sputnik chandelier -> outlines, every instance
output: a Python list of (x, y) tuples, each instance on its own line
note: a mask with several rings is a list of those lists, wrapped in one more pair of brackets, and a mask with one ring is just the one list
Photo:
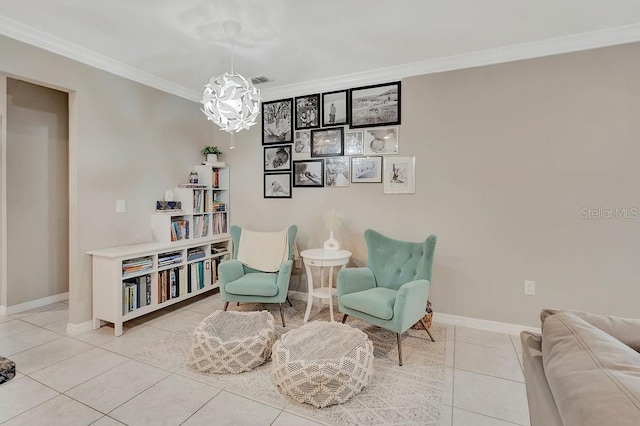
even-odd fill
[(259, 91), (251, 82), (241, 75), (234, 73), (234, 63), (233, 40), (240, 33), (241, 27), (240, 23), (236, 21), (223, 21), (224, 33), (231, 38), (232, 57), (231, 66), (231, 73), (225, 73), (219, 76), (214, 76), (205, 87), (202, 102), (203, 106), (202, 110), (209, 120), (213, 121), (221, 130), (231, 133), (231, 149), (234, 148), (233, 135), (237, 132), (248, 129), (255, 124), (260, 111), (261, 97)]

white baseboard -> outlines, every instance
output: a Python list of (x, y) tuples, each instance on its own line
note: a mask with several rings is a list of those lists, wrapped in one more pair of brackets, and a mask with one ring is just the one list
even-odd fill
[[(518, 334), (522, 331), (530, 331), (540, 333), (540, 328), (514, 324), (493, 321), (473, 318), (436, 312), (433, 319), (437, 322), (455, 325), (508, 334)], [(288, 293), (289, 298), (293, 299), (306, 301), (308, 293), (304, 292), (290, 290)]]
[(11, 315), (34, 309), (54, 303), (68, 300), (69, 296), (68, 292), (55, 295), (19, 304), (6, 307), (1, 307), (0, 308), (4, 308), (4, 312), (0, 311), (1, 314), (6, 315)]
[(538, 333), (541, 332), (540, 328), (514, 324), (493, 321), (473, 318), (436, 312), (435, 311), (433, 319), (434, 321), (458, 326), (462, 326), (496, 332), (511, 334), (518, 334), (522, 331), (530, 331)]
[(7, 316), (7, 308), (4, 306), (0, 306), (0, 316)]
[(83, 323), (77, 324), (69, 323), (67, 324), (66, 333), (69, 335), (73, 336), (78, 335), (84, 333), (93, 329), (93, 321), (91, 320)]

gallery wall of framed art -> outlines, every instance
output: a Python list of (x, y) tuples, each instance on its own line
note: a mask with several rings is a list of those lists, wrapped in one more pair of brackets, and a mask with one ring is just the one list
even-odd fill
[(262, 137), (264, 168), (264, 198), (291, 198), (293, 192), (303, 188), (347, 188), (353, 185), (382, 183), (384, 194), (415, 194), (415, 156), (400, 156), (401, 94), (401, 81), (352, 88), (264, 102), (262, 108)]

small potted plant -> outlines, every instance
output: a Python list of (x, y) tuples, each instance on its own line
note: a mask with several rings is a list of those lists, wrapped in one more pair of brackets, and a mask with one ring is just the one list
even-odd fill
[(217, 146), (206, 146), (202, 149), (201, 153), (206, 156), (206, 162), (209, 163), (214, 163), (218, 161), (217, 158), (218, 155), (222, 155), (222, 153), (218, 148)]

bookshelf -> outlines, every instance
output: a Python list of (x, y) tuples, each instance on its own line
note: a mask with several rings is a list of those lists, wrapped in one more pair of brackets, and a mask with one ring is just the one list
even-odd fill
[(182, 211), (170, 213), (154, 213), (151, 217), (151, 227), (154, 240), (160, 242), (172, 242), (185, 240), (206, 238), (214, 236), (228, 236), (229, 222), (229, 167), (219, 167), (208, 165), (199, 165), (194, 167), (198, 174), (199, 182), (198, 186), (175, 188), (175, 201), (181, 201)]
[(156, 213), (151, 214), (151, 229), (154, 242), (87, 251), (92, 256), (93, 292), (93, 328), (98, 330), (104, 321), (113, 323), (116, 337), (123, 334), (123, 323), (136, 318), (217, 288), (218, 264), (230, 257), (232, 241), (229, 232), (229, 168), (206, 165), (195, 166), (199, 179), (199, 186), (180, 187), (174, 190), (175, 199), (183, 204), (180, 212)]
[(165, 243), (158, 242), (132, 245), (89, 251), (93, 259), (93, 326), (96, 330), (102, 325), (101, 321), (113, 322), (116, 336), (122, 335), (123, 331), (122, 326), (125, 322), (217, 288), (217, 271), (219, 263), (230, 258), (231, 240), (228, 236), (207, 237), (206, 241), (192, 241), (188, 240)]

